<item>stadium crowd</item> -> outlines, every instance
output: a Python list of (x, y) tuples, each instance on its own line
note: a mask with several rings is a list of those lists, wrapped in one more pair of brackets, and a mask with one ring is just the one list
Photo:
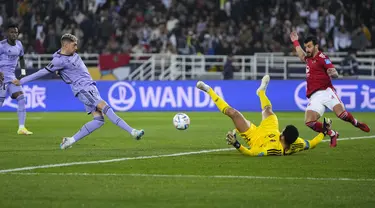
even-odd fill
[(59, 39), (63, 33), (72, 33), (80, 39), (79, 46), (79, 51), (89, 53), (116, 53), (121, 52), (144, 53), (197, 54), (224, 55), (232, 54), (239, 55), (251, 55), (257, 52), (292, 52), (293, 48), (289, 38), (290, 31), (295, 30), (303, 37), (309, 34), (313, 34), (319, 37), (320, 46), (325, 51), (346, 51), (350, 49), (363, 50), (370, 48), (375, 48), (375, 38), (370, 37), (375, 31), (375, 19), (373, 13), (375, 6), (372, 0), (355, 1), (345, 0), (305, 0), (299, 1), (287, 0), (141, 0), (17, 0), (13, 1), (0, 1), (0, 37), (4, 37), (4, 30), (7, 23), (18, 23), (21, 32), (20, 39), (23, 43), (26, 53), (51, 53), (59, 48)]

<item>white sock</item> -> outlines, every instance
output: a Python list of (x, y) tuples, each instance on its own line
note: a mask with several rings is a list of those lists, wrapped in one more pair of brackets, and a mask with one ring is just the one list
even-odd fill
[(19, 125), (19, 129), (25, 128), (25, 126), (23, 125)]
[(203, 86), (205, 92), (208, 92), (210, 88), (210, 86), (206, 84), (204, 84), (204, 88)]

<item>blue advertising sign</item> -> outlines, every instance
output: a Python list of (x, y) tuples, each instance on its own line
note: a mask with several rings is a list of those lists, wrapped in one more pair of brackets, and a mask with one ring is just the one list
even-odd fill
[[(97, 86), (103, 99), (116, 111), (217, 111), (216, 107), (208, 95), (195, 88), (196, 81), (125, 81), (98, 81)], [(27, 111), (31, 112), (60, 111), (84, 111), (84, 107), (82, 103), (74, 97), (69, 86), (59, 80), (50, 80), (46, 81), (36, 81), (23, 86), (24, 92), (27, 99)], [(207, 82), (219, 96), (223, 97), (231, 106), (241, 111), (260, 111), (260, 102), (256, 94), (256, 90), (260, 84), (260, 80), (254, 81), (225, 81), (217, 80)], [(309, 101), (305, 96), (306, 84), (303, 80), (271, 80), (267, 90), (267, 94), (273, 105), (274, 111), (304, 111)], [(375, 110), (375, 82), (367, 80), (336, 80), (334, 83), (337, 93), (347, 109), (351, 111), (371, 111)], [(0, 111), (14, 111), (17, 107), (17, 102), (8, 97), (5, 101)]]

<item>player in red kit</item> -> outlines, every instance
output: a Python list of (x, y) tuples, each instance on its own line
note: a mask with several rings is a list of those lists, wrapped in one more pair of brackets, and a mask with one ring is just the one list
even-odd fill
[[(301, 61), (306, 63), (306, 76), (307, 88), (306, 95), (309, 100), (309, 103), (306, 109), (305, 116), (305, 124), (316, 132), (323, 132), (323, 124), (317, 120), (323, 115), (326, 107), (333, 111), (339, 118), (349, 123), (365, 132), (369, 132), (370, 130), (368, 126), (354, 118), (350, 112), (346, 111), (343, 104), (337, 95), (335, 89), (332, 84), (331, 78), (337, 78), (338, 74), (330, 59), (318, 49), (318, 43), (316, 37), (307, 37), (304, 41), (305, 52), (300, 45), (298, 39), (298, 35), (295, 31), (290, 34), (291, 40)], [(339, 134), (333, 130), (328, 132), (331, 138), (330, 147), (336, 147)]]

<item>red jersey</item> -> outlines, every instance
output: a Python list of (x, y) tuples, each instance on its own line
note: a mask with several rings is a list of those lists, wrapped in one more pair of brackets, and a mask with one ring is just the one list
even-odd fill
[(335, 68), (331, 61), (326, 55), (319, 51), (314, 57), (310, 58), (305, 58), (306, 64), (307, 62), (306, 71), (306, 76), (307, 86), (306, 97), (310, 97), (314, 92), (321, 90), (327, 90), (325, 89), (330, 88), (334, 89), (333, 85), (332, 84), (331, 79), (327, 72), (327, 69), (331, 68)]

